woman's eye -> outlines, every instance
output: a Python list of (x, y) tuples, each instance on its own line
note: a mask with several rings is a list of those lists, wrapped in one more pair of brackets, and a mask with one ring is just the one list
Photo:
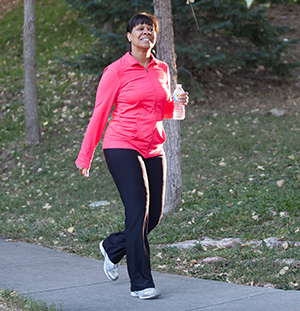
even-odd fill
[[(145, 28), (143, 27), (139, 27), (138, 30), (140, 31), (144, 31)], [(149, 28), (146, 30), (152, 32), (153, 30), (153, 28)]]

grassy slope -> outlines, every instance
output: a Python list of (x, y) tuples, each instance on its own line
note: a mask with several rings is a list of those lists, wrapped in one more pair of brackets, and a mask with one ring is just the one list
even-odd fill
[[(278, 118), (263, 114), (260, 109), (260, 101), (247, 95), (242, 100), (224, 100), (223, 105), (214, 107), (195, 104), (188, 107), (187, 118), (182, 124), (182, 161), (184, 192), (182, 207), (164, 216), (160, 225), (150, 236), (153, 252), (153, 267), (162, 271), (225, 281), (262, 286), (269, 282), (278, 288), (299, 289), (300, 264), (295, 261), (283, 275), (278, 274), (285, 265), (283, 259), (300, 257), (300, 248), (291, 244), (287, 249), (244, 245), (228, 249), (200, 248), (184, 251), (173, 248), (160, 247), (156, 245), (192, 239), (238, 237), (245, 241), (273, 237), (294, 242), (300, 241), (299, 230), (300, 225), (299, 214), (300, 199), (299, 184), (300, 177), (299, 164), (299, 127), (298, 112), (293, 107), (288, 109), (286, 118)], [(111, 232), (123, 228), (123, 208), (114, 185), (105, 165), (100, 146), (96, 150), (90, 179), (79, 178), (73, 163), (79, 150), (81, 141), (92, 110), (98, 78), (76, 73), (70, 68), (64, 67), (55, 60), (56, 56), (74, 58), (84, 52), (94, 41), (86, 28), (76, 23), (77, 14), (67, 11), (63, 1), (43, 0), (37, 5), (37, 59), (39, 108), (43, 139), (39, 147), (29, 148), (23, 144), (24, 126), (22, 99), (22, 7), (6, 13), (0, 23), (0, 43), (1, 47), (0, 78), (1, 109), (0, 114), (1, 160), (0, 199), (0, 236), (13, 240), (18, 239), (90, 257), (101, 258), (96, 244)], [(202, 264), (202, 259), (210, 256), (220, 256), (227, 260), (212, 264)], [(108, 201), (109, 205), (89, 207), (94, 201)], [(277, 185), (278, 180), (285, 180), (282, 188)]]

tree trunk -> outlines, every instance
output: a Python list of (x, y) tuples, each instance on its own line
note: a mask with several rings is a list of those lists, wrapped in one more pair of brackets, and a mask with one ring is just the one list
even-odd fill
[(36, 20), (36, 0), (24, 0), (24, 11), (23, 44), (24, 68), (24, 102), (25, 124), (25, 143), (31, 145), (35, 145), (39, 143), (41, 139), (39, 120), (38, 112), (37, 93), (36, 68), (36, 42), (35, 38)]
[[(167, 137), (165, 145), (167, 164), (167, 172), (166, 193), (165, 206), (164, 211), (167, 212), (171, 210), (175, 207), (181, 204), (182, 192), (181, 163), (180, 140), (180, 121), (170, 120), (164, 120), (164, 125)], [(169, 0), (153, 0), (154, 11), (159, 23), (159, 29), (157, 44), (157, 58), (167, 63), (169, 67), (171, 78), (171, 91), (174, 91), (177, 81), (177, 73), (175, 51), (171, 1)]]

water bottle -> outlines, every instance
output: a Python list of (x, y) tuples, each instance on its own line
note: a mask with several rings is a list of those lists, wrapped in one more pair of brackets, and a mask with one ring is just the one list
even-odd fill
[(184, 120), (185, 118), (185, 107), (180, 101), (180, 96), (181, 96), (186, 93), (185, 92), (183, 89), (181, 84), (177, 84), (176, 88), (173, 95), (174, 97), (174, 104), (173, 119), (176, 120)]

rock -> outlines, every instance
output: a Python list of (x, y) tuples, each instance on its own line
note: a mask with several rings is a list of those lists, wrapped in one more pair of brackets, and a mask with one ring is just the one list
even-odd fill
[(190, 249), (200, 244), (206, 250), (207, 247), (228, 248), (233, 247), (237, 244), (245, 246), (250, 245), (261, 246), (263, 241), (266, 243), (266, 246), (271, 248), (280, 246), (286, 249), (290, 246), (300, 247), (300, 242), (283, 241), (279, 241), (277, 238), (273, 237), (258, 241), (259, 240), (253, 240), (242, 242), (240, 238), (225, 238), (220, 240), (216, 240), (205, 237), (204, 240), (198, 241), (200, 240), (189, 240), (177, 243), (169, 244), (163, 246), (170, 247), (176, 247), (180, 249)]
[(263, 287), (273, 289), (277, 288), (276, 287), (276, 285), (274, 284), (268, 283), (263, 286)]
[(290, 265), (294, 263), (300, 263), (298, 262), (294, 259), (292, 258), (287, 258), (289, 259), (284, 259), (280, 260), (280, 259), (275, 260), (276, 262), (280, 262), (282, 264)]
[(217, 256), (213, 257), (208, 257), (202, 260), (202, 263), (212, 263), (219, 262), (227, 259)]
[(182, 249), (189, 249), (195, 247), (198, 243), (199, 245), (199, 241), (197, 240), (190, 240), (186, 241), (177, 243), (169, 244), (168, 247), (176, 247)]
[(279, 110), (276, 108), (271, 109), (268, 113), (267, 111), (267, 114), (270, 114), (277, 117), (281, 117), (285, 115), (285, 111), (283, 110)]
[(214, 240), (206, 237), (205, 239), (201, 241), (195, 240), (190, 240), (177, 243), (169, 244), (166, 246), (171, 247), (176, 247), (182, 249), (189, 249), (194, 247), (200, 243), (203, 248), (210, 247), (208, 246), (213, 247), (212, 246), (220, 248), (232, 247), (236, 244), (242, 244), (241, 240), (238, 238), (226, 238), (219, 240)]
[(98, 201), (94, 202), (88, 205), (91, 207), (96, 207), (110, 205), (110, 202), (106, 201)]
[(241, 240), (238, 238), (225, 238), (218, 241), (219, 240), (215, 240), (208, 238), (206, 238), (202, 241), (200, 241), (201, 245), (204, 247), (214, 246), (220, 248), (232, 247), (236, 244), (242, 244)]
[(275, 246), (280, 246), (282, 243), (277, 239), (273, 237), (271, 237), (263, 240), (266, 244), (267, 247), (271, 247), (271, 248)]

